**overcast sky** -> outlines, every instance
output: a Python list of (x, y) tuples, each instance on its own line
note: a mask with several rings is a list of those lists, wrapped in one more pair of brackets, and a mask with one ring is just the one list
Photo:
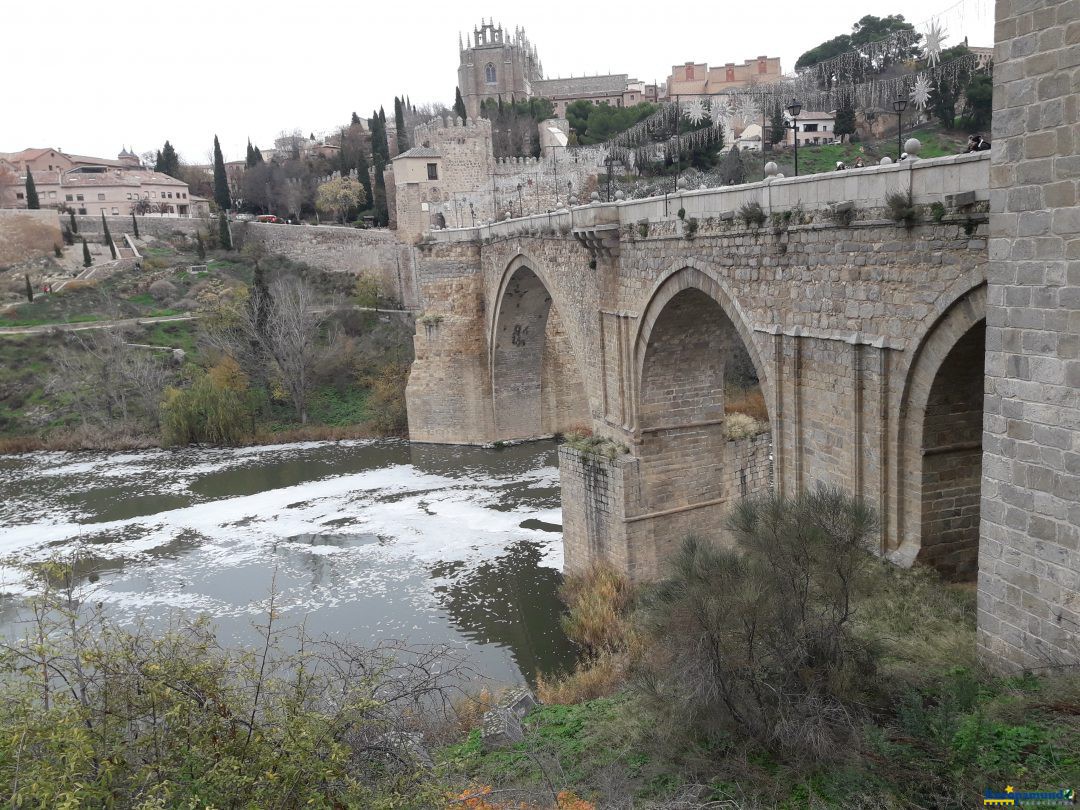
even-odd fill
[(408, 94), (414, 103), (453, 101), (458, 55), (458, 35), (490, 15), (509, 29), (522, 25), (536, 46), (548, 77), (614, 72), (649, 81), (666, 79), (672, 65), (690, 60), (718, 64), (766, 55), (780, 56), (786, 73), (802, 52), (849, 29), (863, 13), (881, 16), (900, 11), (916, 25), (940, 14), (953, 45), (967, 34), (972, 45), (993, 45), (993, 0), (864, 0), (860, 3), (775, 0), (768, 2), (527, 2), (323, 0), (319, 2), (188, 0), (178, 3), (138, 0), (62, 0), (46, 7), (27, 2), (4, 3), (3, 21), (6, 32), (0, 63), (9, 99), (0, 122), (0, 152), (47, 145), (75, 153), (111, 158), (125, 145), (140, 153), (170, 140), (187, 162), (204, 162), (218, 133), (227, 159), (243, 158), (247, 138), (266, 147), (281, 130), (321, 131), (348, 121), (352, 110), (365, 117), (381, 104), (392, 114), (393, 96)]

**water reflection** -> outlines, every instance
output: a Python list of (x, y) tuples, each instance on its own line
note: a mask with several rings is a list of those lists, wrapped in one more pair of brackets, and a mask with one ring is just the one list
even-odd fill
[(496, 644), (509, 648), (519, 669), (530, 682), (534, 682), (537, 674), (569, 669), (573, 662), (575, 650), (562, 631), (560, 624), (561, 604), (553, 597), (561, 580), (558, 571), (540, 566), (539, 550), (529, 542), (517, 542), (510, 546), (506, 553), (469, 571), (462, 571), (460, 566), (434, 566), (431, 570), (432, 578), (451, 579), (450, 584), (438, 585), (434, 589), (439, 602), (467, 637), (481, 644)]
[(251, 623), (258, 621), (273, 587), (286, 622), (305, 624), (309, 632), (369, 641), (391, 638), (418, 643), (450, 644), (466, 650), (472, 666), (497, 680), (512, 682), (568, 666), (574, 653), (560, 630), (557, 591), (562, 548), (555, 444), (539, 443), (496, 449), (418, 445), (395, 441), (316, 443), (236, 450), (198, 449), (136, 453), (46, 453), (0, 458), (0, 546), (4, 575), (0, 580), (0, 633), (16, 632), (25, 605), (9, 594), (25, 587), (25, 572), (46, 558), (77, 559), (76, 576), (120, 621), (164, 622), (177, 611), (211, 616), (225, 641), (246, 646), (258, 640)]

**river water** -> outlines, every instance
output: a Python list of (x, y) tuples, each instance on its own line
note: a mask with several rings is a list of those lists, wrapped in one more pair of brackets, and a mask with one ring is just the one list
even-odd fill
[(165, 622), (178, 611), (211, 616), (224, 644), (255, 644), (254, 622), (264, 621), (266, 602), (273, 588), (283, 624), (306, 622), (307, 633), (368, 642), (391, 639), (418, 644), (451, 644), (474, 668), (498, 683), (517, 683), (570, 665), (574, 652), (559, 627), (560, 606), (556, 595), (562, 556), (557, 460), (552, 442), (497, 449), (419, 445), (393, 440), (330, 443), (318, 442), (236, 449), (190, 449), (118, 453), (36, 453), (0, 459), (0, 633), (19, 632), (33, 564), (50, 558), (75, 559), (86, 598), (101, 602), (119, 621)]

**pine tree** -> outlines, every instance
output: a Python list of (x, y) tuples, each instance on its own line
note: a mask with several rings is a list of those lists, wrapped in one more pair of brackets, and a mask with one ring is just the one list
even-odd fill
[(78, 227), (77, 222), (75, 218), (75, 213), (74, 209), (70, 209), (69, 211), (70, 229), (73, 234), (78, 234)]
[(101, 214), (103, 230), (103, 244), (109, 247), (113, 260), (117, 260), (117, 252), (114, 244), (111, 238), (111, 234), (106, 220), (104, 210), (102, 210)]
[(92, 266), (92, 259), (85, 237), (82, 238), (83, 256), (83, 263), (84, 267), (88, 268)]
[(140, 239), (140, 237), (136, 215), (133, 211), (131, 215), (132, 219), (134, 239)]
[(219, 212), (219, 241), (222, 248), (227, 251), (233, 249), (231, 234), (227, 217), (224, 211)]
[(201, 231), (197, 231), (196, 236), (196, 249), (198, 257), (201, 261), (205, 260), (206, 254), (205, 246), (201, 235)]
[(849, 102), (836, 111), (834, 133), (839, 136), (842, 142), (844, 136), (854, 134), (856, 130), (856, 116), (854, 108)]
[(34, 297), (33, 288), (30, 281), (28, 274), (24, 274), (25, 282), (25, 293), (27, 297), (28, 303), (33, 303)]
[(395, 96), (395, 124), (397, 132), (397, 145), (399, 154), (405, 152), (409, 148), (404, 116), (404, 103)]
[(461, 93), (460, 88), (455, 88), (455, 94), (454, 109), (456, 116), (462, 119), (463, 121), (466, 120), (466, 107)]
[(220, 210), (224, 212), (231, 208), (231, 201), (223, 157), (218, 138), (215, 134), (214, 141), (214, 198)]
[(26, 179), (25, 188), (27, 204), (28, 209), (36, 210), (40, 209), (40, 204), (34, 180), (32, 176), (32, 172), (28, 168)]
[(157, 154), (154, 170), (179, 179), (180, 169), (179, 157), (171, 143), (167, 140), (162, 149)]

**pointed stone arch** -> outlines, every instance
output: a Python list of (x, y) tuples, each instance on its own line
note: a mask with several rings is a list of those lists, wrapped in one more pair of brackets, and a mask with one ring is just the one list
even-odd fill
[(489, 351), (495, 433), (501, 439), (525, 439), (565, 432), (575, 425), (586, 424), (589, 416), (588, 400), (578, 353), (559, 307), (553, 304), (552, 288), (539, 264), (526, 254), (518, 254), (508, 264), (501, 277), (490, 315)]
[(905, 378), (898, 419), (896, 507), (896, 536), (889, 557), (904, 565), (917, 560), (935, 566), (943, 575), (955, 579), (973, 578), (977, 567), (981, 470), (987, 289), (985, 281), (955, 298), (920, 338)]

